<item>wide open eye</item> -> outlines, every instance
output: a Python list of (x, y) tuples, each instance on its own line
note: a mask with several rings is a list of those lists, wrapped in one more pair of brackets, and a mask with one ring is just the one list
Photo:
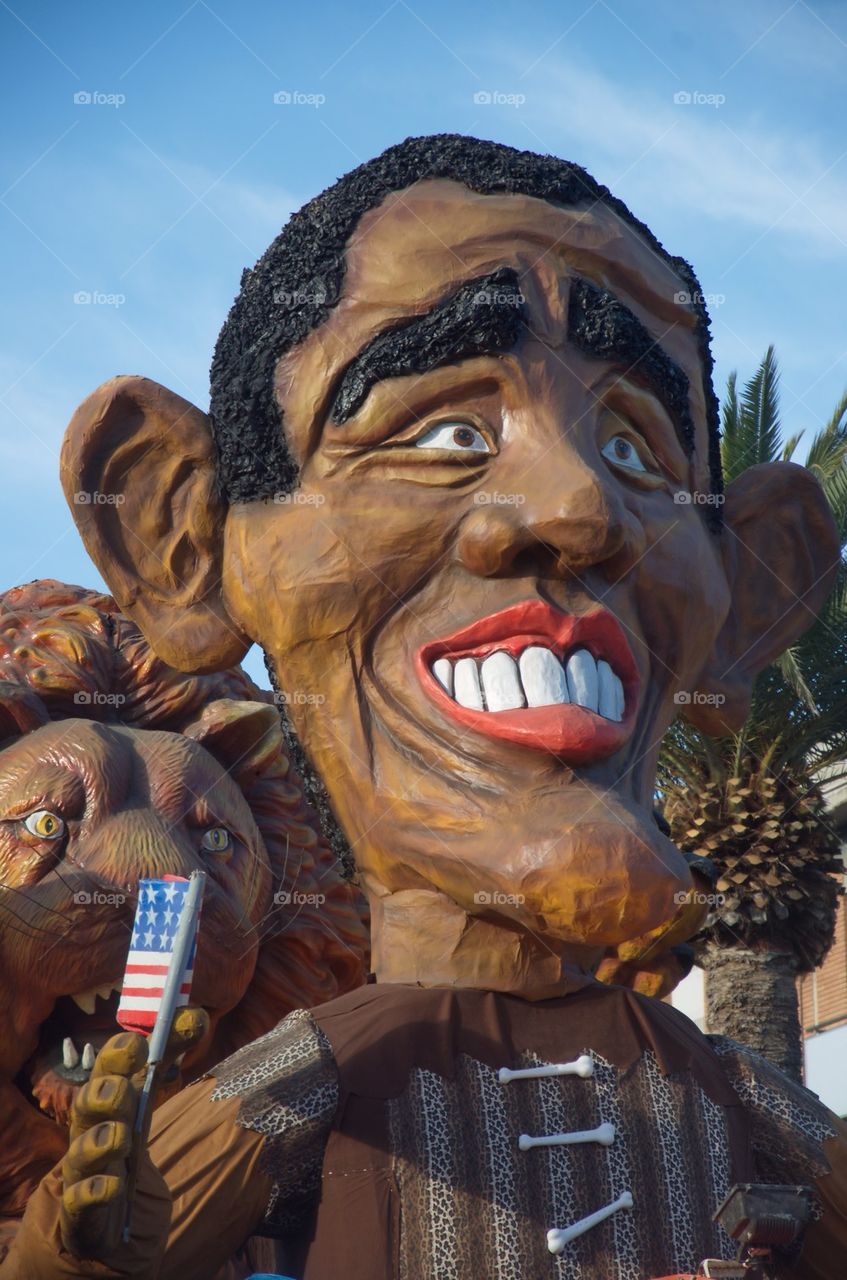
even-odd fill
[(59, 816), (48, 810), (37, 810), (27, 816), (23, 821), (25, 828), (33, 835), (41, 839), (52, 840), (60, 838), (65, 833), (65, 823)]
[(619, 435), (615, 435), (602, 447), (601, 452), (604, 457), (619, 466), (635, 471), (643, 473), (647, 471), (633, 443), (626, 437)]
[(491, 448), (479, 430), (468, 423), (460, 422), (442, 422), (433, 427), (415, 442), (415, 446), (421, 448), (436, 448), (469, 453), (491, 453)]
[(201, 839), (201, 847), (204, 851), (216, 854), (226, 853), (230, 850), (232, 841), (229, 831), (223, 827), (212, 827), (205, 831)]

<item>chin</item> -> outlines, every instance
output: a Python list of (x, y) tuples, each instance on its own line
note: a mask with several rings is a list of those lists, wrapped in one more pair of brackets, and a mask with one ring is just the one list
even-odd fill
[[(527, 930), (552, 940), (582, 946), (614, 946), (656, 929), (679, 912), (679, 896), (693, 887), (685, 857), (657, 830), (650, 811), (606, 792), (602, 802), (585, 788), (560, 787), (554, 794), (524, 794), (505, 806), (502, 799), (474, 790), (475, 809), (460, 807), (446, 794), (440, 812), (406, 812), (403, 825), (384, 817), (373, 823), (366, 838), (369, 848), (361, 869), (386, 892), (428, 888), (444, 894), (469, 914)], [(383, 795), (383, 812), (390, 812), (389, 797)]]

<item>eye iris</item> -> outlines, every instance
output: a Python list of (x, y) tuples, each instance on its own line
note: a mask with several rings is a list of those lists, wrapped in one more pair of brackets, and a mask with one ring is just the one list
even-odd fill
[(471, 446), (474, 442), (474, 431), (469, 426), (457, 426), (453, 432), (453, 440), (455, 444), (462, 446)]
[(48, 811), (40, 811), (32, 814), (25, 819), (24, 825), (30, 833), (44, 839), (53, 839), (61, 835), (63, 831), (63, 823), (56, 815)]
[(616, 437), (614, 444), (614, 450), (616, 457), (622, 460), (628, 460), (631, 458), (633, 451), (631, 444), (621, 437)]

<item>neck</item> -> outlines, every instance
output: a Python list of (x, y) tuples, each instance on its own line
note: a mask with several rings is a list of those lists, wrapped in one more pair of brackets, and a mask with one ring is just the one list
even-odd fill
[(428, 987), (449, 986), (499, 991), (536, 1001), (563, 995), (578, 981), (591, 974), (602, 957), (603, 949), (564, 944), (521, 927), (472, 916), (445, 895), (433, 890), (407, 890), (371, 898), (372, 966), (378, 983), (403, 983)]

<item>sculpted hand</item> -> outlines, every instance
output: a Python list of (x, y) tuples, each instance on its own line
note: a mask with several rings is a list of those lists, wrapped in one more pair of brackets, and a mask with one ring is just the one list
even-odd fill
[[(98, 1055), (88, 1083), (78, 1093), (72, 1109), (69, 1150), (62, 1166), (61, 1232), (64, 1245), (76, 1257), (106, 1260), (121, 1248), (121, 1235), (127, 1211), (128, 1174), (132, 1152), (133, 1124), (147, 1059), (147, 1039), (127, 1031), (110, 1039)], [(203, 1009), (187, 1007), (177, 1010), (169, 1042), (166, 1065), (199, 1041), (208, 1029), (208, 1017)], [(135, 1156), (141, 1163), (147, 1154), (139, 1151)]]
[[(32, 1196), (10, 1255), (0, 1269), (1, 1280), (54, 1280), (105, 1275), (147, 1280), (156, 1273), (168, 1239), (171, 1205), (168, 1189), (145, 1150), (133, 1151), (133, 1126), (147, 1058), (147, 1041), (140, 1035), (124, 1032), (111, 1038), (99, 1052), (88, 1082), (79, 1091), (72, 1106), (69, 1149), (61, 1165), (48, 1174)], [(167, 1085), (168, 1065), (199, 1041), (208, 1031), (208, 1015), (200, 1008), (185, 1007), (176, 1012), (164, 1070)], [(128, 1207), (129, 1171), (134, 1165), (136, 1174), (129, 1242), (121, 1240)]]

